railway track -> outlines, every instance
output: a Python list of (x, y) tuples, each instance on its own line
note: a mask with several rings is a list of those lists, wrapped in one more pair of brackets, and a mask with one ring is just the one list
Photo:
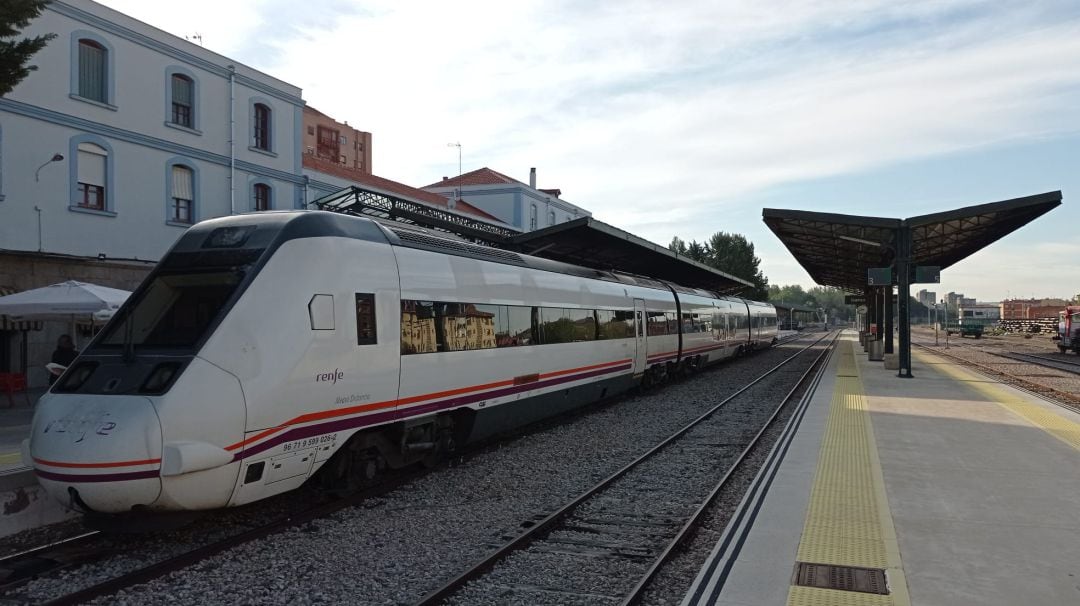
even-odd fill
[[(385, 494), (429, 472), (425, 470), (392, 478), (378, 486), (302, 511), (288, 513), (269, 522), (125, 573), (44, 602), (48, 604), (75, 604), (84, 603), (152, 580), (192, 565), (237, 546), (310, 522), (369, 499)], [(0, 558), (0, 595), (7, 594), (0, 601), (21, 599), (12, 591), (34, 578), (101, 560), (120, 551), (107, 533), (91, 531)], [(779, 341), (778, 345), (800, 339), (807, 335), (796, 334)], [(485, 450), (483, 446), (468, 456)]]
[[(744, 425), (741, 432), (721, 429), (740, 413), (747, 418), (752, 407), (760, 409), (761, 400), (753, 398), (755, 388), (826, 339), (828, 334), (781, 362), (630, 463), (536, 523), (421, 600), (418, 604), (465, 603), (597, 603), (636, 604), (655, 576), (683, 542), (687, 540), (728, 481), (796, 393), (815, 379), (814, 370), (822, 368), (833, 341), (826, 344), (776, 406), (762, 413), (768, 418)], [(728, 411), (731, 402), (739, 402), (744, 410)], [(691, 470), (697, 481), (686, 478), (686, 470)], [(716, 413), (722, 409), (728, 412), (721, 420)]]
[(1080, 362), (1049, 356), (1016, 352), (986, 352), (999, 356), (1019, 361), (1026, 362), (1071, 373), (1080, 375)]
[[(967, 359), (947, 352), (943, 350), (918, 343), (912, 344), (934, 354), (956, 361), (984, 375), (1008, 384), (1023, 391), (1040, 397), (1050, 402), (1064, 407), (1074, 411), (1080, 411), (1080, 396), (1011, 374)], [(1002, 354), (993, 354), (1008, 357)]]

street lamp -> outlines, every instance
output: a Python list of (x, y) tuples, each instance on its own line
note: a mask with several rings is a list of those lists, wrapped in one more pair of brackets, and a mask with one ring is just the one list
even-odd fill
[(39, 174), (42, 169), (46, 166), (54, 162), (59, 162), (64, 160), (64, 156), (59, 153), (55, 153), (50, 159), (38, 167), (35, 173), (35, 182), (39, 182)]

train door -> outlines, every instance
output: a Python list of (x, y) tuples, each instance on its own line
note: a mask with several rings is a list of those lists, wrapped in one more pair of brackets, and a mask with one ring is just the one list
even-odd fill
[(636, 352), (634, 360), (634, 369), (633, 371), (635, 376), (643, 374), (647, 366), (647, 353), (645, 304), (642, 299), (634, 299), (634, 318), (635, 332)]

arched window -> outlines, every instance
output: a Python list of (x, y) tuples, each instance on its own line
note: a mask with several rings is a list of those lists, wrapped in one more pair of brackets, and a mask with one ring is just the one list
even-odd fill
[(172, 74), (171, 79), (171, 123), (188, 128), (194, 128), (194, 82), (187, 76), (179, 74)]
[(83, 98), (104, 103), (109, 103), (108, 94), (108, 64), (107, 49), (98, 42), (88, 39), (78, 39), (78, 95)]
[(552, 226), (556, 224), (556, 216), (555, 211), (549, 211), (548, 216), (548, 226)]
[(107, 173), (108, 151), (102, 147), (93, 143), (81, 142), (77, 144), (77, 188), (75, 202), (75, 207), (102, 211), (106, 209), (107, 193)]
[(529, 230), (532, 231), (537, 229), (538, 223), (538, 210), (536, 204), (532, 204), (530, 208), (530, 217)]
[(189, 224), (194, 223), (194, 205), (195, 201), (194, 172), (192, 168), (176, 163), (172, 168), (169, 217), (170, 222)]
[(253, 206), (255, 211), (265, 211), (272, 209), (272, 201), (271, 199), (272, 191), (269, 185), (262, 183), (256, 183), (253, 187)]
[(261, 150), (267, 151), (271, 151), (271, 109), (266, 105), (262, 103), (254, 103), (253, 120), (253, 131), (254, 147)]

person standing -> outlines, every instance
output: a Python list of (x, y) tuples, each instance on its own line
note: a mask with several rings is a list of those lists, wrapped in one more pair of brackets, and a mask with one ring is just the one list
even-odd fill
[[(65, 334), (58, 337), (57, 347), (52, 354), (51, 362), (65, 367), (69, 367), (79, 354), (70, 335)], [(49, 378), (49, 384), (52, 385), (59, 376), (50, 373)]]

